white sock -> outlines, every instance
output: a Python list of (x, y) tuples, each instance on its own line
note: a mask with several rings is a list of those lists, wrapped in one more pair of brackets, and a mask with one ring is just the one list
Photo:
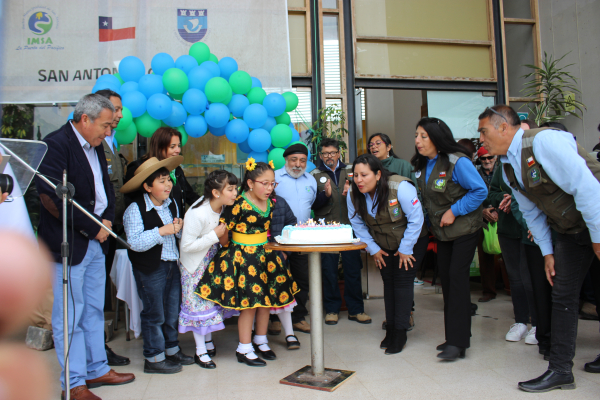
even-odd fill
[[(205, 343), (207, 350), (214, 350), (215, 346), (214, 347), (214, 343), (212, 343), (212, 333), (210, 332), (205, 335)], [(211, 343), (206, 343), (209, 342)]]
[(255, 335), (253, 341), (258, 347), (261, 351), (268, 351), (271, 349), (268, 345), (268, 340), (266, 335)]
[[(277, 314), (278, 317), (280, 321), (285, 332), (286, 337), (292, 335), (294, 335), (293, 328), (292, 319), (292, 315), (291, 311), (285, 311), (285, 312)], [(298, 341), (294, 338), (291, 338), (288, 340), (293, 341)]]
[(251, 343), (245, 344), (239, 342), (239, 344), (236, 350), (238, 353), (243, 354), (249, 359), (254, 359), (258, 358), (254, 352), (254, 351), (253, 347)]
[(205, 345), (205, 336), (203, 335), (198, 334), (197, 332), (193, 332), (196, 345), (196, 355), (201, 356), (200, 359), (203, 362), (207, 362), (211, 360), (207, 353), (207, 349)]

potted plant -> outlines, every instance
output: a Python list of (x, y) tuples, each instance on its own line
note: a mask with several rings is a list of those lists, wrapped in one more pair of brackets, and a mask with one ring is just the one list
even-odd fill
[(565, 69), (575, 64), (569, 64), (563, 67), (558, 67), (558, 65), (568, 53), (555, 60), (552, 55), (548, 56), (544, 51), (544, 58), (541, 67), (529, 64), (525, 65), (533, 71), (523, 76), (524, 79), (532, 79), (527, 82), (521, 92), (523, 92), (525, 97), (534, 97), (538, 99), (536, 105), (532, 108), (528, 103), (528, 108), (535, 116), (535, 122), (540, 125), (546, 122), (554, 122), (559, 121), (571, 114), (581, 119), (580, 113), (587, 109), (584, 104), (574, 98), (574, 93), (581, 93), (577, 86), (577, 79)]

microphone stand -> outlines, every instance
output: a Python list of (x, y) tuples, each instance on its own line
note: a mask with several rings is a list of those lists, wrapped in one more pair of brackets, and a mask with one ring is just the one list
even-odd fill
[(67, 182), (67, 172), (63, 169), (63, 180), (60, 186), (56, 185), (43, 175), (24, 161), (17, 155), (1, 143), (0, 146), (18, 161), (47, 184), (54, 189), (58, 197), (62, 199), (62, 204), (63, 216), (62, 220), (63, 238), (61, 245), (63, 297), (63, 352), (64, 362), (65, 400), (70, 400), (69, 343), (68, 318), (68, 268), (69, 246), (67, 235), (67, 204), (70, 203), (78, 209), (89, 218), (105, 230), (112, 236), (122, 245), (130, 250), (130, 245), (80, 205), (73, 199), (75, 193), (75, 189), (73, 185)]

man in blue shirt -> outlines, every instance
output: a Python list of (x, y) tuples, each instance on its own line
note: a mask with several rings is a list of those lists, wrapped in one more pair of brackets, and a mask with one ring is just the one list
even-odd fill
[[(306, 170), (308, 151), (306, 146), (298, 143), (287, 148), (283, 155), (286, 161), (285, 166), (275, 172), (275, 179), (278, 185), (276, 191), (278, 195), (284, 198), (292, 210), (299, 223), (305, 222), (310, 218), (312, 205), (315, 200), (317, 189), (316, 180)], [(301, 291), (294, 297), (297, 303), (292, 314), (293, 329), (306, 333), (310, 333), (310, 325), (305, 321), (305, 317), (308, 313), (306, 306), (309, 291), (308, 274), (308, 255), (295, 252), (291, 252), (289, 257), (290, 269), (293, 276)]]
[[(595, 256), (600, 257), (600, 210), (597, 206), (597, 200), (600, 196), (600, 182), (589, 166), (598, 172), (600, 165), (583, 151), (578, 151), (578, 145), (571, 134), (563, 131), (546, 129), (523, 131), (517, 114), (512, 108), (504, 105), (497, 105), (484, 111), (479, 117), (480, 140), (491, 155), (502, 155), (501, 160), (504, 165), (503, 178), (513, 188), (513, 192), (529, 228), (544, 257), (546, 276), (552, 287), (552, 317), (550, 363), (547, 371), (536, 379), (518, 383), (521, 390), (532, 392), (543, 392), (555, 389), (575, 389), (575, 384), (572, 371), (578, 320), (579, 292), (584, 278)], [(556, 241), (553, 247), (550, 225), (556, 232)]]

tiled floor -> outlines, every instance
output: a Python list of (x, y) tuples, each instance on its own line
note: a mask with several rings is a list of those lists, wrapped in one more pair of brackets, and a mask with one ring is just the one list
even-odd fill
[[(471, 347), (465, 359), (450, 363), (437, 360), (435, 346), (443, 341), (442, 295), (428, 285), (415, 288), (416, 327), (409, 335), (407, 347), (400, 354), (388, 356), (378, 347), (384, 335), (380, 325), (384, 317), (383, 300), (375, 299), (366, 301), (366, 311), (374, 319), (371, 325), (362, 325), (348, 320), (345, 312), (341, 313), (339, 325), (325, 327), (325, 367), (353, 370), (357, 374), (332, 393), (280, 385), (279, 380), (310, 362), (310, 335), (297, 333), (302, 345), (301, 350), (289, 351), (285, 350), (284, 335), (269, 338), (272, 349), (278, 354), (278, 360), (269, 362), (267, 368), (252, 368), (237, 363), (234, 354), (237, 343), (237, 328), (231, 325), (213, 336), (218, 350), (215, 361), (219, 367), (215, 370), (204, 370), (195, 365), (186, 366), (180, 374), (163, 376), (143, 374), (142, 339), (125, 342), (125, 333), (121, 328), (109, 344), (117, 353), (132, 358), (131, 366), (114, 368), (118, 371), (136, 373), (136, 380), (126, 386), (93, 388), (93, 392), (105, 400), (172, 399), (182, 400), (201, 399), (400, 399), (534, 399), (600, 399), (600, 374), (590, 374), (583, 371), (583, 364), (593, 359), (600, 350), (599, 325), (597, 321), (580, 321), (574, 371), (578, 388), (573, 391), (556, 391), (544, 394), (530, 394), (517, 390), (517, 381), (534, 378), (546, 370), (547, 364), (538, 353), (537, 346), (507, 342), (503, 339), (512, 321), (512, 305), (508, 296), (501, 294), (490, 303), (479, 303), (478, 315), (473, 318)], [(180, 335), (182, 348), (188, 354), (193, 354), (194, 344), (192, 334)], [(43, 353), (56, 376), (60, 373), (54, 350)], [(57, 378), (54, 389), (57, 399), (60, 390)], [(472, 298), (475, 303), (480, 293), (473, 291)]]

